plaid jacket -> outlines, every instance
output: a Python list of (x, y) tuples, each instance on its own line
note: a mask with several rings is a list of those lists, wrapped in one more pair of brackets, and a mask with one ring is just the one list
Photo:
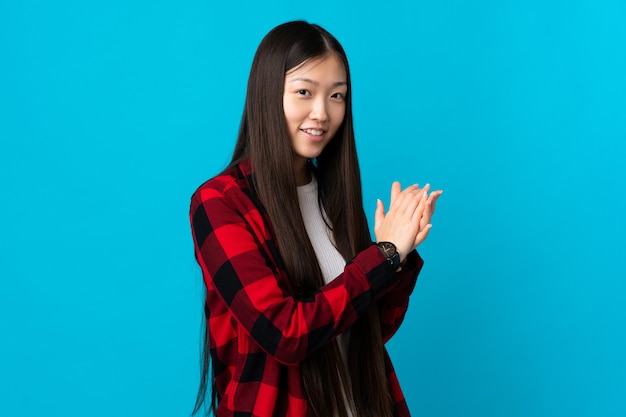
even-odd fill
[[(206, 308), (212, 364), (218, 395), (218, 416), (283, 417), (307, 416), (307, 404), (301, 382), (299, 363), (308, 355), (348, 329), (366, 311), (369, 304), (376, 301), (379, 305), (384, 343), (394, 334), (404, 318), (409, 296), (413, 289), (423, 262), (415, 250), (410, 256), (403, 272), (395, 273), (375, 244), (358, 254), (347, 264), (344, 273), (305, 299), (298, 299), (293, 296), (275, 241), (270, 223), (251, 183), (251, 165), (248, 160), (202, 184), (191, 198), (190, 216), (196, 258), (201, 268), (206, 286)], [(385, 351), (387, 372), (398, 416), (409, 416), (409, 412), (389, 357)]]

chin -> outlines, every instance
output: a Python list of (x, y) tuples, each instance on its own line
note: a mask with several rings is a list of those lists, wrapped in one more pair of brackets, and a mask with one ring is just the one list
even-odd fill
[(303, 158), (308, 159), (312, 159), (316, 158), (322, 153), (323, 149), (319, 149), (321, 150), (312, 150), (301, 152), (297, 152), (298, 155)]

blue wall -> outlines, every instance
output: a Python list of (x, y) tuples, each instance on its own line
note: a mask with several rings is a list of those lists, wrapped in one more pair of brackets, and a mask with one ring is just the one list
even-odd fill
[(426, 262), (403, 327), (389, 345), (410, 406), (415, 416), (626, 416), (626, 268), (624, 264), (626, 198), (626, 4), (622, 1), (421, 1), (339, 4), (335, 1), (213, 4), (205, 1), (69, 1), (44, 2), (8, 0), (0, 6), (0, 414), (13, 417), (52, 416), (187, 416), (193, 404), (198, 375), (202, 282), (194, 260), (187, 218), (188, 199), (194, 188), (225, 165), (233, 147), (243, 103), (247, 74), (257, 42), (275, 24), (301, 17), (323, 25), (342, 41), (352, 62), (356, 127), (364, 179), (365, 205), (372, 215), (377, 197), (387, 199), (391, 180), (425, 183), (444, 189), (431, 235), (421, 250)]

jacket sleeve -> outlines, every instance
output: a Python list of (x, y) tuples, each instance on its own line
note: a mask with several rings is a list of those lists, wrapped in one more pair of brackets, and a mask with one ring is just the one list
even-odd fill
[(394, 272), (376, 246), (372, 246), (357, 255), (346, 266), (343, 273), (331, 282), (304, 299), (295, 299), (286, 288), (284, 272), (277, 268), (272, 256), (271, 241), (266, 224), (256, 206), (250, 204), (244, 192), (238, 186), (225, 184), (221, 187), (201, 187), (192, 198), (190, 213), (196, 258), (202, 270), (207, 290), (217, 292), (234, 318), (260, 347), (280, 362), (289, 365), (298, 363), (333, 338), (345, 331), (357, 320), (388, 286), (394, 283)]
[(403, 321), (408, 307), (409, 297), (413, 291), (417, 280), (418, 275), (423, 265), (423, 260), (415, 250), (408, 255), (405, 265), (402, 270), (395, 275), (396, 284), (388, 288), (377, 301), (381, 319), (381, 331), (384, 344), (396, 333)]

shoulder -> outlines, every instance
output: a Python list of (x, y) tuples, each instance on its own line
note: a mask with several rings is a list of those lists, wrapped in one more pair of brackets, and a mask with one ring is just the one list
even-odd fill
[(250, 163), (247, 159), (241, 162), (230, 166), (214, 177), (206, 181), (195, 190), (192, 196), (192, 201), (198, 199), (203, 200), (220, 194), (224, 195), (237, 190), (248, 190), (252, 188), (251, 183), (251, 174)]
[(220, 201), (220, 204), (225, 204), (234, 208), (238, 207), (248, 211), (244, 208), (257, 205), (257, 200), (256, 193), (252, 184), (252, 175), (251, 164), (248, 159), (227, 168), (219, 174), (200, 185), (194, 192), (191, 198), (191, 211), (193, 212), (200, 206), (209, 204)]
[(192, 229), (198, 240), (202, 242), (204, 238), (216, 230), (225, 226), (229, 227), (246, 225), (245, 227), (260, 235), (259, 239), (269, 239), (270, 232), (269, 221), (263, 206), (260, 202), (253, 186), (251, 164), (247, 160), (228, 167), (224, 171), (200, 185), (193, 194), (191, 198), (189, 213)]

